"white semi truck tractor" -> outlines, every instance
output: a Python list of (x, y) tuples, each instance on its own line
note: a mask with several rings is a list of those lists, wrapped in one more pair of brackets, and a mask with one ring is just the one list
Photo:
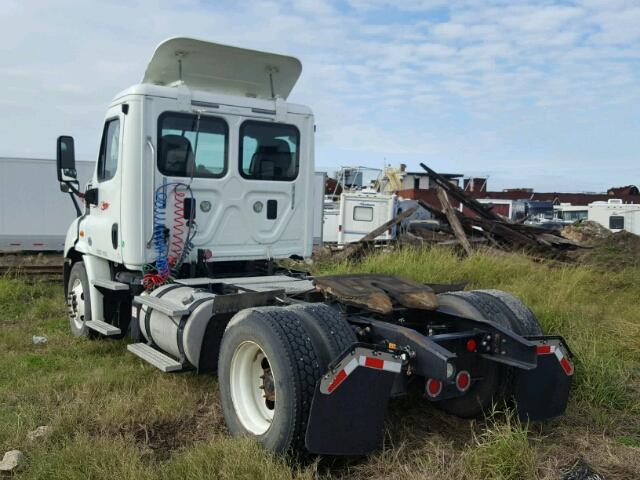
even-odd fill
[(243, 49), (187, 38), (172, 38), (159, 44), (140, 83), (116, 95), (106, 112), (95, 172), (82, 192), (76, 178), (73, 137), (60, 136), (57, 143), (57, 172), (62, 191), (69, 193), (80, 209), (66, 236), (64, 278), (71, 333), (82, 338), (128, 338), (127, 350), (165, 372), (192, 371), (217, 373), (221, 401), (229, 431), (236, 436), (251, 436), (273, 452), (304, 451), (315, 454), (364, 455), (379, 447), (388, 399), (408, 393), (408, 384), (419, 383), (425, 399), (451, 414), (469, 418), (480, 414), (501, 398), (513, 403), (522, 419), (541, 420), (564, 413), (574, 370), (569, 350), (561, 336), (545, 336), (534, 314), (513, 295), (496, 290), (458, 291), (384, 275), (313, 276), (279, 267), (279, 259), (311, 257), (313, 232), (314, 190), (314, 118), (310, 108), (286, 101), (301, 72), (301, 63), (294, 57)]

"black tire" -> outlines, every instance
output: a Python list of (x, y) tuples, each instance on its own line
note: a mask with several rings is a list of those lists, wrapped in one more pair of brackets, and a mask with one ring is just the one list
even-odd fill
[(293, 305), (285, 309), (295, 313), (302, 322), (310, 337), (318, 356), (322, 373), (326, 372), (328, 365), (358, 340), (353, 330), (339, 312), (324, 304), (305, 304)]
[[(72, 267), (69, 276), (67, 287), (68, 295), (67, 300), (69, 311), (69, 322), (71, 333), (77, 337), (94, 338), (94, 332), (86, 326), (85, 322), (91, 319), (91, 309), (90, 286), (85, 267), (83, 262), (76, 262)], [(78, 281), (82, 288), (82, 293), (79, 295), (75, 293), (74, 286)], [(74, 302), (79, 305), (82, 301), (85, 308), (78, 310), (78, 306), (74, 306)]]
[(515, 318), (511, 323), (512, 330), (520, 335), (543, 335), (543, 330), (536, 316), (519, 298), (512, 294), (501, 290), (488, 289), (486, 290), (479, 290), (473, 291), (477, 294), (489, 295), (501, 301), (512, 313)]
[[(218, 369), (220, 396), (226, 423), (232, 435), (253, 437), (267, 449), (280, 453), (288, 451), (303, 451), (307, 424), (316, 382), (322, 373), (319, 365), (319, 361), (310, 337), (298, 316), (284, 308), (278, 307), (260, 307), (242, 311), (232, 318), (223, 336), (220, 349)], [(260, 434), (250, 431), (239, 417), (231, 394), (231, 366), (235, 353), (243, 344), (254, 342), (264, 353), (273, 372), (276, 398), (273, 409), (273, 417), (267, 430)]]
[[(480, 320), (490, 320), (520, 335), (533, 335), (542, 334), (542, 330), (536, 318), (530, 310), (516, 297), (510, 294), (496, 290), (477, 290), (479, 291), (451, 292), (438, 295), (440, 310), (446, 312)], [(493, 403), (497, 403), (509, 397), (513, 374), (509, 367), (481, 358), (475, 367), (483, 380), (474, 383), (464, 396), (439, 402), (435, 402), (438, 407), (447, 412), (463, 418), (472, 418), (482, 415)]]

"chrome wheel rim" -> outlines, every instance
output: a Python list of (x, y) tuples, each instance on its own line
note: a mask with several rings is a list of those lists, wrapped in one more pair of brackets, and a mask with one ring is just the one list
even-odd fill
[(70, 318), (74, 324), (78, 329), (83, 329), (85, 318), (85, 295), (81, 279), (76, 278), (73, 283), (69, 291), (68, 299), (69, 313)]
[(245, 429), (256, 435), (262, 435), (269, 429), (274, 417), (276, 398), (275, 378), (273, 374), (269, 360), (260, 346), (253, 341), (245, 341), (240, 344), (234, 352), (230, 367), (230, 391), (233, 405), (238, 419)]

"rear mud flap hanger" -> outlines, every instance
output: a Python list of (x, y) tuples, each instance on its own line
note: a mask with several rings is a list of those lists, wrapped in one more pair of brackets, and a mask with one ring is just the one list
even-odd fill
[(402, 372), (402, 368), (407, 360), (407, 354), (401, 350), (385, 349), (370, 345), (357, 343), (342, 355), (316, 384), (305, 439), (307, 449), (313, 453), (327, 455), (365, 455), (376, 449), (381, 444), (386, 409), (396, 375)]

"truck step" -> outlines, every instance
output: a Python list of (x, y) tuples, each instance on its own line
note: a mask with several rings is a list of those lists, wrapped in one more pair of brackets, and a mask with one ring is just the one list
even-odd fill
[(129, 291), (129, 285), (119, 282), (111, 280), (101, 279), (95, 279), (91, 282), (94, 287), (101, 287), (109, 290), (120, 291)]
[(182, 305), (160, 298), (145, 295), (134, 297), (134, 302), (143, 305), (145, 305), (169, 316), (173, 317), (185, 315), (189, 313), (189, 309)]
[(127, 350), (156, 367), (164, 372), (171, 372), (183, 370), (183, 367), (181, 363), (150, 346), (144, 343), (127, 344)]
[(100, 320), (89, 320), (85, 322), (86, 326), (91, 329), (98, 332), (103, 335), (108, 336), (120, 335), (121, 331), (120, 329), (112, 325)]

